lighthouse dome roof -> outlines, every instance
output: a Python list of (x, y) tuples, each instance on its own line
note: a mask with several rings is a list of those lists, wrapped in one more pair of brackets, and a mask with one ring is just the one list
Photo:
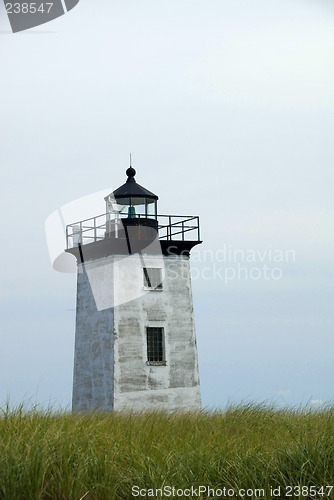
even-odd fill
[(128, 177), (126, 182), (121, 186), (111, 193), (104, 199), (108, 199), (109, 196), (113, 196), (116, 199), (126, 197), (137, 197), (158, 199), (158, 196), (153, 193), (137, 183), (135, 179), (136, 171), (131, 165), (126, 171)]

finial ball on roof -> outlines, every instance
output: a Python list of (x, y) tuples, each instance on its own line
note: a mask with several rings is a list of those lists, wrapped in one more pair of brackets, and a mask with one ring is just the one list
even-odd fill
[(127, 176), (131, 178), (133, 178), (136, 174), (136, 170), (134, 168), (130, 167), (126, 170), (126, 172)]

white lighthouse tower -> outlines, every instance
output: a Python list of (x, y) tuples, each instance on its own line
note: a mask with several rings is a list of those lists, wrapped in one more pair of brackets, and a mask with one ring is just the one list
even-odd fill
[(127, 178), (125, 183), (105, 198), (106, 213), (88, 220), (81, 221), (67, 226), (67, 251), (76, 256), (78, 268), (77, 281), (77, 301), (72, 411), (104, 410), (187, 409), (199, 409), (201, 404), (196, 341), (189, 261), (191, 248), (200, 243), (199, 218), (194, 216), (157, 215), (157, 196), (138, 184), (135, 179), (136, 172), (131, 166), (126, 170)]

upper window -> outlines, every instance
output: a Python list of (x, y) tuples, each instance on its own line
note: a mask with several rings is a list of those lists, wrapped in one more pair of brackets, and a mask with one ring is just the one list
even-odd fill
[(144, 280), (144, 286), (150, 289), (155, 290), (162, 290), (163, 287), (162, 282), (162, 269), (158, 268), (143, 268)]

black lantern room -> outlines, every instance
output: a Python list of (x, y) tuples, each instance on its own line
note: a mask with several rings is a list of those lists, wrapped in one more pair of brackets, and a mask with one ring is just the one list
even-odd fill
[(154, 254), (173, 255), (177, 254), (188, 255), (194, 246), (200, 243), (199, 217), (195, 216), (167, 215), (160, 215), (158, 220), (157, 206), (158, 196), (137, 183), (135, 179), (136, 171), (131, 165), (126, 171), (127, 179), (124, 184), (104, 198), (106, 203), (106, 210), (104, 214), (68, 225), (66, 229), (67, 241), (67, 251), (74, 254), (80, 262), (92, 258), (96, 258), (112, 254), (126, 255), (145, 251)]
[(125, 183), (105, 198), (107, 206), (107, 214), (111, 207), (113, 213), (117, 212), (122, 220), (123, 225), (128, 226), (148, 226), (157, 230), (158, 226), (157, 215), (157, 204), (158, 196), (137, 183), (135, 179), (136, 171), (131, 165), (126, 171), (127, 179)]
[(122, 207), (121, 213), (126, 217), (126, 213), (128, 218), (139, 218), (157, 219), (157, 204), (158, 196), (148, 190), (137, 183), (135, 179), (136, 171), (134, 168), (130, 167), (125, 171), (128, 177), (126, 183), (125, 183), (104, 199), (108, 202), (110, 198), (114, 198), (116, 203)]

